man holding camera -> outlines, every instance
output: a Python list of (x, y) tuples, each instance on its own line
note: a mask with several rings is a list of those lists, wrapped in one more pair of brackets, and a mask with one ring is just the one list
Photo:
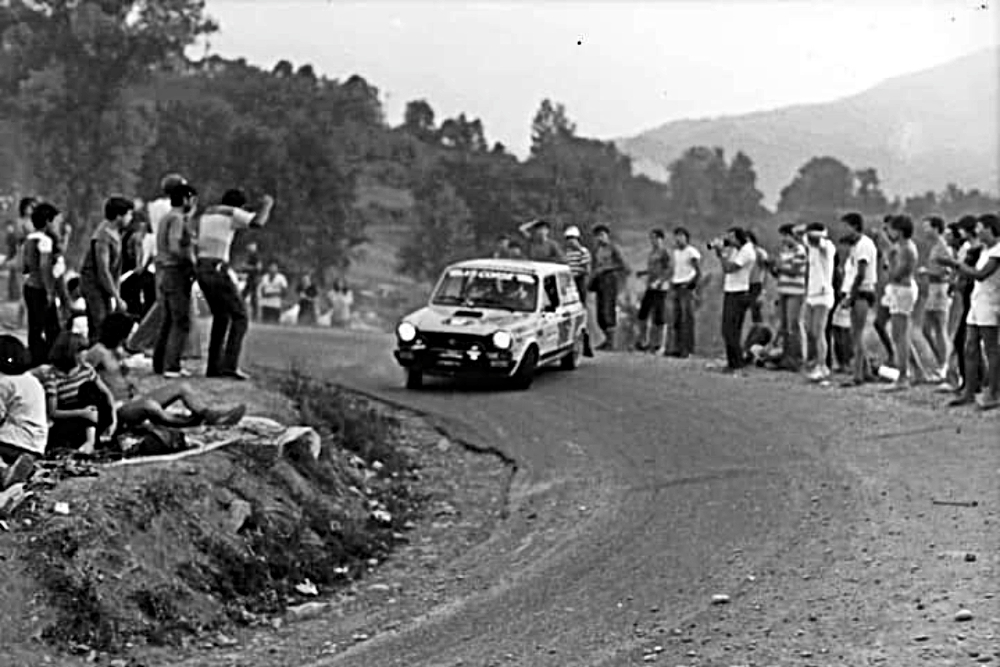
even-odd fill
[(743, 365), (742, 342), (742, 330), (746, 313), (751, 304), (750, 291), (750, 274), (753, 266), (757, 261), (757, 254), (744, 229), (737, 227), (731, 227), (725, 237), (713, 240), (708, 243), (708, 248), (715, 251), (724, 272), (724, 296), (722, 318), (722, 335), (725, 347), (727, 362), (727, 372), (737, 372)]
[[(827, 364), (828, 348), (826, 332), (829, 314), (834, 305), (835, 298), (833, 285), (835, 264), (836, 248), (829, 238), (825, 226), (820, 223), (810, 223), (806, 228), (805, 234), (807, 255), (807, 272), (804, 316), (807, 341), (815, 352), (813, 369), (808, 376), (811, 381), (821, 382), (829, 379), (831, 372)], [(807, 352), (806, 359), (811, 358)]]

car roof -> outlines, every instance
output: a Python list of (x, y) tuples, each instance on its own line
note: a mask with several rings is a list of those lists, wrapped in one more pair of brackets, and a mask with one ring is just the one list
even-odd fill
[(468, 268), (499, 271), (531, 273), (541, 275), (546, 275), (569, 271), (568, 265), (551, 262), (543, 262), (521, 259), (483, 258), (463, 261), (452, 264), (447, 268)]

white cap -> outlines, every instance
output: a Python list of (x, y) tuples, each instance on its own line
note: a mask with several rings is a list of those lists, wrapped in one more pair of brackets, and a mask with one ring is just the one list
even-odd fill
[(575, 226), (569, 226), (564, 232), (564, 237), (569, 238), (581, 238), (581, 233), (578, 227), (574, 225)]

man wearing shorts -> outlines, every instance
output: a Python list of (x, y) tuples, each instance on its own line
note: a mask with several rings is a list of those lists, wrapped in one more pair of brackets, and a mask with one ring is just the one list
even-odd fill
[[(651, 245), (646, 270), (640, 272), (636, 275), (646, 278), (646, 287), (642, 297), (637, 317), (642, 333), (642, 339), (635, 345), (639, 351), (652, 350), (661, 354), (666, 351), (664, 328), (666, 321), (666, 296), (672, 273), (671, 260), (671, 253), (665, 246), (665, 232), (660, 229), (653, 229), (649, 236)], [(648, 324), (652, 318), (652, 327)]]
[(888, 390), (897, 391), (909, 387), (910, 323), (918, 292), (914, 276), (917, 262), (918, 252), (915, 244), (912, 239), (914, 228), (912, 220), (906, 215), (896, 215), (883, 228), (883, 232), (892, 244), (888, 252), (888, 281), (885, 289), (884, 302), (889, 311), (897, 368), (900, 374)]
[(842, 386), (857, 386), (864, 383), (866, 372), (866, 358), (864, 344), (864, 334), (870, 308), (874, 307), (876, 302), (876, 283), (877, 249), (873, 240), (863, 232), (863, 217), (859, 213), (853, 212), (843, 216), (841, 220), (845, 227), (846, 235), (850, 248), (845, 262), (842, 289), (845, 306), (850, 312), (852, 363), (852, 378), (844, 382)]
[[(836, 248), (828, 236), (826, 228), (820, 223), (810, 223), (805, 230), (805, 245), (808, 256), (805, 306), (803, 310), (807, 342), (806, 360), (814, 359), (813, 368), (808, 377), (811, 381), (821, 382), (830, 378), (831, 372), (826, 362), (828, 349), (826, 330), (829, 313), (835, 303), (833, 283)], [(810, 346), (814, 354), (808, 354)]]
[(931, 244), (926, 265), (918, 269), (918, 273), (927, 280), (927, 293), (923, 311), (923, 332), (930, 343), (936, 358), (938, 374), (943, 378), (947, 375), (947, 362), (949, 357), (948, 336), (948, 317), (951, 307), (950, 284), (950, 270), (940, 261), (952, 259), (952, 252), (945, 239), (945, 224), (942, 218), (933, 215), (923, 220), (924, 231)]

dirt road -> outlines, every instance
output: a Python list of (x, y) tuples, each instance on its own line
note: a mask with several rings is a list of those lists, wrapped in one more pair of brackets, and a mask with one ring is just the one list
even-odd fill
[[(307, 665), (525, 665), (967, 664), (1000, 660), (998, 589), (997, 507), (1000, 503), (1000, 424), (996, 415), (944, 412), (866, 388), (859, 392), (804, 386), (797, 378), (762, 372), (738, 379), (706, 372), (701, 364), (622, 354), (604, 355), (573, 372), (545, 372), (529, 392), (433, 386), (419, 393), (404, 391), (387, 336), (253, 327), (246, 357), (264, 365), (285, 368), (294, 360), (307, 371), (421, 411), (456, 438), (505, 453), (519, 464), (506, 520), (492, 536), (451, 565), (457, 576), (470, 583), (461, 597), (425, 610), (410, 622)], [(933, 505), (932, 498), (977, 499), (977, 507)], [(972, 612), (971, 621), (953, 620), (961, 608)]]

